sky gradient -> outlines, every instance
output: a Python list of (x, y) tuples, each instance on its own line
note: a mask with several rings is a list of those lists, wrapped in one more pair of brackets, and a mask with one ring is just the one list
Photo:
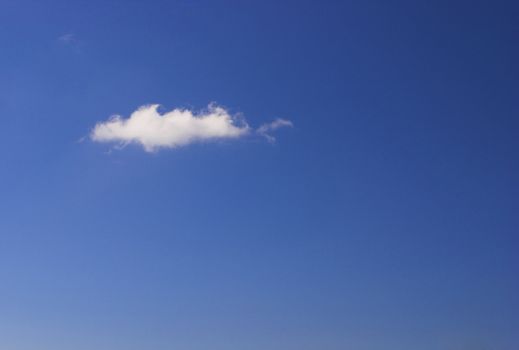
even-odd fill
[[(2, 123), (0, 160), (0, 348), (12, 350), (235, 350), (344, 350), (443, 349), (452, 350), (516, 350), (519, 343), (519, 137), (519, 5), (512, 1), (146, 1), (5, 1), (0, 1), (0, 116)], [(127, 118), (142, 105), (160, 104), (161, 114), (179, 107), (198, 113), (214, 102), (255, 130), (280, 118), (294, 125), (273, 131), (275, 142), (255, 132), (237, 138), (188, 143), (182, 147), (147, 150), (135, 143), (120, 147), (90, 139), (94, 126), (116, 114)]]

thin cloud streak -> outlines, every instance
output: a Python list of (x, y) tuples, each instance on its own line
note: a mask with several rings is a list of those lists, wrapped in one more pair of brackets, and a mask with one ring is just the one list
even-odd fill
[(278, 118), (272, 122), (261, 125), (256, 131), (258, 134), (266, 138), (269, 142), (273, 143), (276, 141), (275, 137), (269, 134), (272, 131), (276, 130), (280, 128), (289, 127), (293, 127), (293, 123), (291, 121), (284, 119)]

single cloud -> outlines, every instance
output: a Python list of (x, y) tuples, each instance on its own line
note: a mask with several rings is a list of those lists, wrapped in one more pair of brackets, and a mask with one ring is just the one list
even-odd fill
[(268, 133), (271, 131), (277, 130), (277, 129), (285, 127), (293, 127), (293, 123), (289, 120), (283, 119), (278, 118), (272, 122), (261, 125), (256, 131), (258, 134), (266, 138), (269, 142), (273, 143), (276, 139)]
[(125, 119), (117, 115), (111, 117), (108, 121), (97, 123), (89, 135), (92, 141), (99, 142), (115, 142), (121, 147), (131, 143), (139, 144), (148, 152), (153, 152), (162, 148), (174, 148), (187, 145), (196, 142), (224, 139), (235, 139), (247, 135), (251, 129), (244, 121), (230, 115), (227, 110), (212, 103), (207, 109), (199, 114), (187, 109), (174, 109), (161, 115), (157, 110), (160, 105), (151, 105), (143, 106), (133, 112), (129, 118)]

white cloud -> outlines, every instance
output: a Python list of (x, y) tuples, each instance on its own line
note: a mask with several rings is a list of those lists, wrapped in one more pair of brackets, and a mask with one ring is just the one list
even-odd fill
[(273, 136), (269, 135), (269, 132), (272, 131), (285, 127), (293, 127), (293, 123), (288, 120), (279, 118), (273, 121), (273, 122), (261, 125), (256, 131), (258, 134), (264, 137), (270, 142), (275, 142), (275, 138)]
[(90, 138), (97, 142), (114, 142), (122, 146), (132, 143), (140, 144), (147, 152), (152, 152), (162, 148), (173, 148), (187, 145), (196, 142), (223, 139), (234, 139), (247, 135), (251, 129), (246, 123), (230, 115), (228, 111), (221, 107), (211, 104), (207, 109), (199, 114), (187, 109), (174, 109), (161, 115), (157, 110), (160, 105), (151, 105), (143, 106), (133, 112), (129, 118), (125, 119), (117, 115), (104, 122), (98, 123), (90, 133)]

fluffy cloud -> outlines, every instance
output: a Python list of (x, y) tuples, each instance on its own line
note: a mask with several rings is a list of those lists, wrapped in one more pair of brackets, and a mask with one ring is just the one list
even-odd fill
[(273, 136), (269, 135), (269, 132), (272, 131), (285, 127), (293, 127), (293, 123), (291, 121), (283, 119), (277, 119), (273, 121), (273, 122), (261, 125), (256, 131), (258, 134), (264, 137), (270, 142), (275, 142), (275, 138)]
[(228, 113), (224, 108), (214, 105), (210, 105), (207, 110), (197, 114), (187, 109), (174, 109), (161, 115), (157, 110), (158, 105), (149, 105), (141, 107), (131, 114), (129, 118), (125, 119), (120, 116), (113, 116), (107, 121), (98, 123), (91, 132), (90, 137), (95, 142), (114, 142), (123, 146), (130, 143), (140, 144), (148, 152), (152, 152), (162, 148), (173, 148), (187, 145), (196, 142), (213, 140), (238, 138), (248, 134), (250, 130), (249, 126), (243, 121), (239, 121)]

